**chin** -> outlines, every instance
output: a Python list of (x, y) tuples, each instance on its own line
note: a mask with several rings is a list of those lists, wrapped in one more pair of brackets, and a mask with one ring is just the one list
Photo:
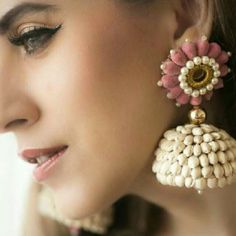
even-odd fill
[(74, 220), (79, 220), (88, 217), (108, 208), (109, 207), (118, 199), (118, 197), (114, 198), (114, 194), (113, 196), (109, 196), (105, 191), (104, 193), (97, 191), (83, 191), (80, 189), (76, 190), (74, 189), (70, 191), (67, 188), (67, 191), (60, 191), (54, 192), (54, 195), (55, 205), (57, 209), (61, 214), (67, 218)]

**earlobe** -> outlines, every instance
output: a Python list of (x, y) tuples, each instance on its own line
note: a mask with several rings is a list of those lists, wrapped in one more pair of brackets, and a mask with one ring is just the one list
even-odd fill
[(209, 38), (211, 34), (213, 22), (214, 14), (214, 2), (210, 0), (191, 0), (193, 1), (185, 0), (180, 0), (180, 4), (176, 12), (176, 22), (177, 27), (174, 33), (173, 38), (173, 43), (172, 48), (176, 48), (183, 44), (183, 42), (187, 40), (192, 41), (196, 41), (204, 35)]

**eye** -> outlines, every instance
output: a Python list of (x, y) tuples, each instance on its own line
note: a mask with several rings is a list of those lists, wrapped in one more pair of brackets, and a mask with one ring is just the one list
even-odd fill
[(19, 47), (23, 46), (26, 53), (29, 54), (33, 54), (38, 50), (41, 48), (45, 47), (47, 43), (52, 37), (61, 27), (63, 25), (60, 25), (53, 28), (38, 26), (31, 26), (27, 28), (23, 29), (20, 35), (9, 36), (8, 38), (10, 42), (14, 45)]

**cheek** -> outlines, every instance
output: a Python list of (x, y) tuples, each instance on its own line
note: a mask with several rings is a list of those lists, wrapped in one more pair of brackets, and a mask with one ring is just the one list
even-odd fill
[[(89, 210), (94, 211), (105, 204), (109, 204), (126, 192), (128, 187), (146, 164), (152, 153), (159, 135), (155, 127), (157, 116), (152, 112), (156, 110), (157, 102), (156, 96), (157, 90), (155, 85), (159, 58), (154, 59), (161, 49), (159, 44), (155, 52), (148, 36), (144, 37), (143, 32), (121, 19), (117, 19), (112, 27), (106, 23), (115, 20), (107, 19), (95, 26), (89, 21), (78, 27), (72, 24), (64, 29), (62, 42), (57, 41), (58, 47), (40, 66), (40, 70), (36, 78), (42, 77), (41, 82), (34, 83), (38, 90), (37, 94), (43, 106), (44, 116), (47, 121), (45, 125), (51, 125), (54, 129), (58, 129), (62, 133), (61, 137), (67, 137), (72, 148), (67, 160), (63, 165), (54, 186), (57, 203), (66, 214), (76, 216), (80, 212), (81, 216), (88, 214)], [(57, 117), (56, 123), (51, 117)]]

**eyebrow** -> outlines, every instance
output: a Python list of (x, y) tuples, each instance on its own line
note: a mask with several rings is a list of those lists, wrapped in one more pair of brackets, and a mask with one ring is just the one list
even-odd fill
[(28, 2), (24, 2), (14, 7), (7, 12), (0, 20), (0, 34), (5, 34), (9, 29), (15, 22), (17, 20), (28, 14), (38, 12), (44, 12), (48, 11), (50, 12), (55, 11), (59, 8), (56, 5), (44, 4)]

